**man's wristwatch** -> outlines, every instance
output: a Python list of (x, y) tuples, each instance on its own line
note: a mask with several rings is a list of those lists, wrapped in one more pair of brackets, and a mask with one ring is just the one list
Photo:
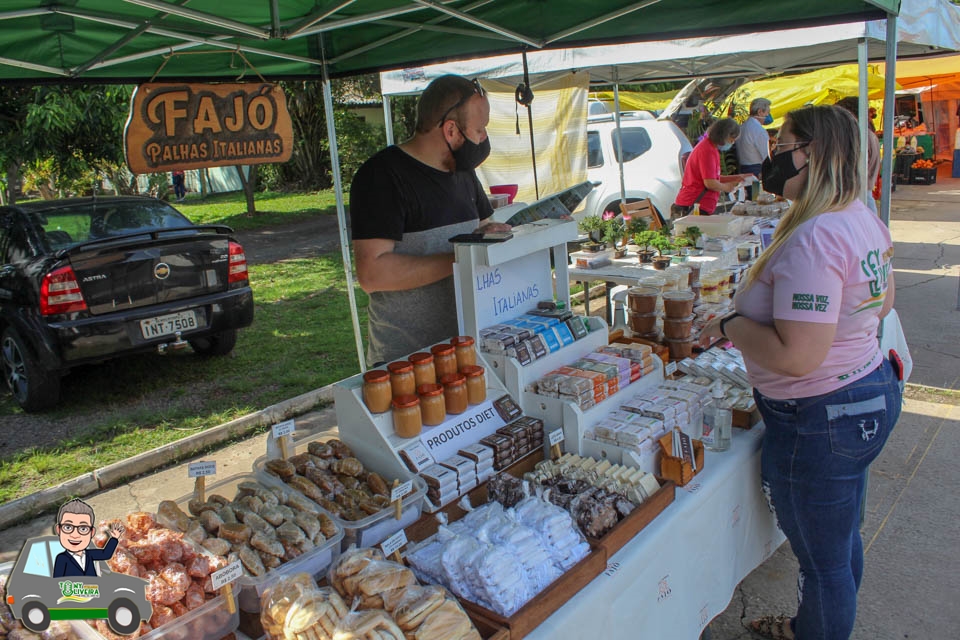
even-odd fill
[(733, 311), (733, 313), (721, 319), (719, 324), (720, 334), (725, 338), (729, 338), (726, 334), (725, 327), (727, 322), (740, 315), (739, 313)]

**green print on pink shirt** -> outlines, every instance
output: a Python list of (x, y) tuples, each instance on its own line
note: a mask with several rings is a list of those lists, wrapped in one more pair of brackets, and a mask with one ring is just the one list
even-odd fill
[(807, 311), (814, 311), (824, 313), (826, 312), (829, 304), (829, 295), (817, 295), (809, 293), (795, 293), (792, 298), (792, 310)]

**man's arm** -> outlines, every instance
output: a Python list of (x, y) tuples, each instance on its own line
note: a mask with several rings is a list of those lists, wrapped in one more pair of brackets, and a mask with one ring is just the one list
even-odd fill
[(85, 552), (90, 559), (98, 561), (109, 560), (113, 555), (118, 545), (118, 539), (114, 537), (110, 537), (102, 550), (95, 547), (86, 548)]
[(394, 253), (395, 241), (387, 239), (358, 239), (353, 242), (358, 278), (361, 288), (366, 292), (408, 290), (436, 282), (452, 274), (453, 253), (417, 256)]

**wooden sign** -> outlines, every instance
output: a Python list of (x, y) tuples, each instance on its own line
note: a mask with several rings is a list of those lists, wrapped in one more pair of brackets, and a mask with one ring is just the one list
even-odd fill
[(216, 166), (285, 162), (291, 157), (293, 132), (284, 94), (280, 87), (269, 83), (213, 84), (148, 83), (139, 86), (133, 94), (124, 136), (125, 154), (129, 168), (135, 174), (160, 172)]

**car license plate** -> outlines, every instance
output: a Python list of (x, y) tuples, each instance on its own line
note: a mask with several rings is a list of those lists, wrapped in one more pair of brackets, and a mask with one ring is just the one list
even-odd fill
[(198, 323), (195, 312), (193, 310), (146, 319), (140, 321), (140, 327), (143, 338), (150, 339), (167, 335), (194, 329), (198, 328)]

